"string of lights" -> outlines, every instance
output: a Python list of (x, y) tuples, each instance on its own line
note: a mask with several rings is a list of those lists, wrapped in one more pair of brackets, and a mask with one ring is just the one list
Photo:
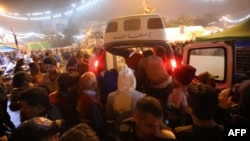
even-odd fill
[[(17, 39), (23, 39), (31, 37), (34, 37), (42, 39), (47, 35), (44, 35), (42, 34), (31, 32), (27, 33), (15, 33), (17, 37)], [(12, 36), (14, 34), (12, 32), (4, 29), (1, 29), (0, 32), (0, 34), (8, 36)]]
[(242, 18), (236, 20), (232, 20), (228, 18), (225, 16), (223, 16), (221, 20), (225, 20), (226, 22), (233, 23), (238, 23), (247, 19), (250, 18), (250, 14)]
[(96, 4), (99, 0), (82, 0), (77, 3), (70, 4), (72, 5), (67, 7), (66, 7), (59, 10), (53, 11), (46, 11), (42, 12), (28, 13), (26, 15), (22, 15), (18, 13), (10, 13), (0, 12), (0, 16), (1, 16), (18, 20), (32, 20), (30, 21), (39, 20), (47, 20), (55, 18), (59, 18), (63, 16), (67, 16), (71, 15), (76, 12), (78, 12), (92, 5)]
[[(17, 37), (17, 39), (24, 39), (33, 37), (43, 39), (47, 36), (46, 35), (33, 32), (28, 32), (30, 33), (15, 33)], [(13, 35), (14, 34), (10, 31), (6, 30), (2, 28), (0, 28), (0, 35), (6, 35), (8, 37), (12, 37)], [(83, 38), (85, 35), (75, 35), (72, 37), (79, 39)], [(58, 33), (62, 36), (66, 36), (64, 34), (60, 33)]]

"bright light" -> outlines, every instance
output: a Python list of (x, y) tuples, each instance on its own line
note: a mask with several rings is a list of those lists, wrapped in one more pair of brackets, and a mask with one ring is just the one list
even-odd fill
[(97, 59), (94, 63), (94, 67), (97, 68), (98, 68), (99, 62)]
[[(10, 13), (8, 14), (4, 12), (3, 8), (0, 7), (0, 16), (3, 16), (9, 18), (21, 20), (47, 20), (53, 18), (58, 18), (62, 16), (63, 15), (70, 15), (74, 13), (75, 9), (77, 10), (75, 11), (79, 11), (87, 7), (95, 4), (99, 1), (98, 0), (94, 0), (90, 1), (83, 0), (79, 2), (71, 4), (70, 8), (64, 8), (62, 12), (62, 10), (54, 10), (56, 11), (60, 12), (59, 13), (51, 11), (36, 12), (32, 13), (27, 13), (26, 12), (25, 17), (23, 17), (17, 13)], [(53, 13), (55, 15), (49, 15)]]
[(171, 63), (172, 71), (174, 71), (177, 66), (177, 64), (175, 59), (171, 59)]
[(0, 14), (5, 13), (3, 8), (1, 6), (0, 9), (0, 13), (2, 13)]

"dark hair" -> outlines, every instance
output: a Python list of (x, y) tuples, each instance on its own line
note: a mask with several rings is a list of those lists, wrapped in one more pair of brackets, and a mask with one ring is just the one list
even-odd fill
[(43, 63), (46, 64), (52, 65), (56, 66), (57, 64), (56, 58), (54, 57), (49, 56), (49, 57), (44, 58)]
[(187, 90), (188, 92), (187, 98), (188, 104), (192, 109), (196, 117), (201, 120), (209, 120), (213, 118), (214, 114), (217, 109), (218, 105), (218, 94), (215, 88), (212, 87), (208, 85), (200, 83), (194, 83), (196, 84), (191, 84), (189, 85)]
[(24, 60), (25, 59), (21, 58), (17, 60), (15, 68), (16, 67), (20, 67), (25, 64)]
[(52, 136), (58, 133), (64, 124), (64, 120), (60, 120), (50, 121), (52, 120), (45, 118), (47, 117), (34, 117), (34, 118), (27, 120), (21, 123), (14, 131), (10, 136), (11, 137), (7, 140), (10, 141), (40, 141), (44, 140), (44, 138)]
[(20, 98), (19, 100), (22, 101), (26, 101), (28, 105), (33, 106), (41, 105), (42, 106), (46, 109), (48, 109), (51, 105), (49, 101), (48, 93), (46, 89), (39, 86), (33, 86), (35, 87), (31, 87), (27, 89), (21, 93)]
[(66, 72), (59, 74), (57, 81), (59, 89), (61, 90), (65, 90), (71, 86), (72, 86), (77, 83), (78, 83), (80, 76), (80, 74), (76, 71), (66, 71)]
[(97, 135), (96, 134), (96, 133), (88, 124), (84, 123), (79, 123), (62, 134), (62, 136), (60, 136), (59, 140), (62, 141), (68, 141), (73, 139), (74, 137), (74, 141), (99, 141), (99, 139)]
[(32, 81), (32, 76), (26, 72), (24, 71), (20, 71), (16, 73), (13, 78), (12, 85), (15, 87), (20, 87), (24, 85), (26, 83), (28, 83)]
[(39, 56), (35, 55), (32, 57), (33, 62), (34, 61), (35, 62), (40, 60)]
[(33, 62), (29, 63), (29, 69), (30, 71), (34, 71), (38, 73), (40, 70), (40, 66), (37, 64)]
[(83, 58), (84, 55), (83, 54), (81, 51), (78, 51), (76, 55), (77, 60), (78, 59)]
[(158, 118), (163, 117), (163, 109), (160, 102), (155, 98), (150, 96), (146, 96), (142, 98), (136, 103), (135, 112), (141, 117), (143, 117), (144, 114), (149, 113), (153, 115)]
[(143, 56), (145, 57), (149, 56), (154, 55), (153, 51), (149, 49), (150, 50), (145, 50), (147, 51), (143, 52)]
[(194, 78), (196, 70), (197, 69), (190, 65), (181, 65), (179, 66), (174, 70), (174, 74), (173, 74), (174, 76), (181, 84), (186, 85), (190, 84), (191, 83), (193, 78)]
[(239, 96), (239, 114), (249, 119), (250, 119), (250, 115), (249, 111), (250, 107), (250, 80), (246, 80), (244, 81), (240, 84), (237, 92)]

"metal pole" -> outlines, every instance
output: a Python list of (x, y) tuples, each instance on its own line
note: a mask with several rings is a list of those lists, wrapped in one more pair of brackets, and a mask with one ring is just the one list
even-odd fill
[(144, 15), (145, 13), (146, 1), (147, 0), (142, 0), (143, 12)]

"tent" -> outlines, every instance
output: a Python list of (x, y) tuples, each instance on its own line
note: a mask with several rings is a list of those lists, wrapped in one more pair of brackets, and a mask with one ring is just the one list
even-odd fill
[(31, 51), (34, 50), (46, 49), (50, 49), (51, 48), (51, 44), (45, 41), (38, 41), (36, 42), (28, 42), (27, 45), (27, 50)]
[(207, 41), (214, 41), (231, 40), (245, 40), (250, 41), (250, 18), (247, 19), (232, 27), (224, 30), (224, 31), (217, 33), (209, 35), (196, 37), (196, 41), (198, 42)]
[(11, 46), (8, 45), (3, 43), (0, 43), (0, 52), (7, 52), (14, 51), (18, 50), (18, 48)]

